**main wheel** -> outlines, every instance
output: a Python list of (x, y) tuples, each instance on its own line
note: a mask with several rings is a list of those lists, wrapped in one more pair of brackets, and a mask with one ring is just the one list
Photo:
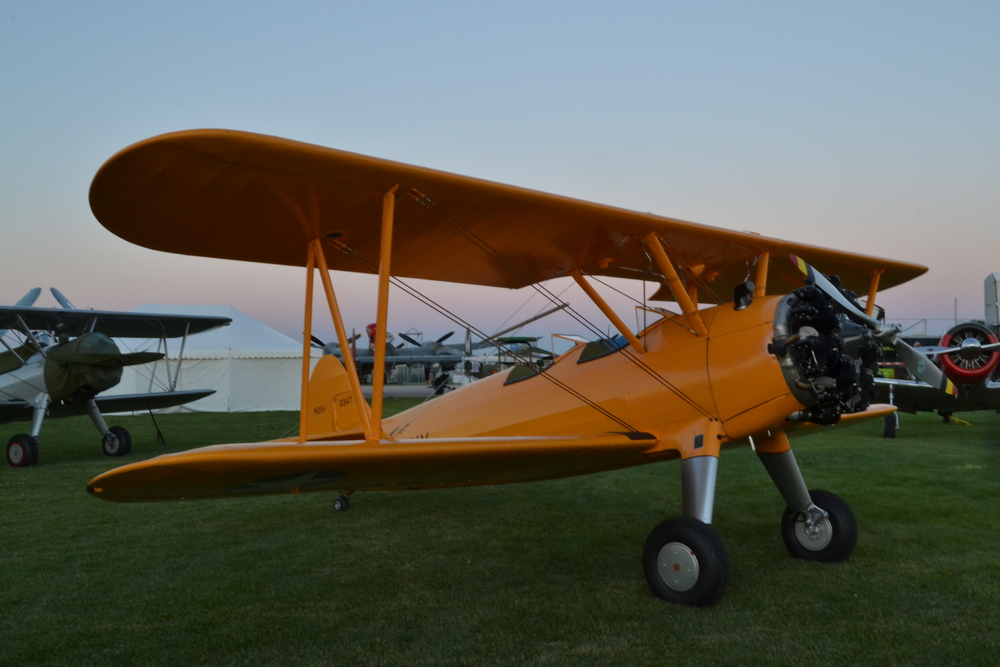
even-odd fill
[(36, 464), (38, 459), (38, 444), (35, 438), (26, 434), (16, 434), (9, 439), (7, 447), (7, 461), (10, 466), (15, 467), (27, 467)]
[(894, 438), (896, 433), (896, 413), (884, 415), (883, 422), (883, 438)]
[(712, 606), (721, 599), (727, 587), (730, 575), (729, 559), (724, 544), (710, 526), (694, 518), (672, 518), (661, 523), (653, 529), (646, 541), (643, 554), (643, 568), (648, 585), (655, 595), (668, 602), (693, 606)]
[(346, 511), (350, 509), (350, 500), (349, 496), (341, 494), (336, 499), (334, 502), (334, 507), (335, 511), (340, 512)]
[(830, 562), (838, 562), (846, 560), (851, 554), (857, 542), (857, 526), (855, 518), (848, 505), (840, 498), (831, 492), (820, 490), (809, 490), (813, 503), (829, 515), (820, 519), (811, 526), (807, 525), (805, 516), (786, 508), (781, 523), (781, 531), (786, 547), (792, 556), (804, 560)]
[(109, 429), (102, 440), (102, 447), (106, 456), (125, 456), (130, 452), (132, 443), (130, 434), (125, 428), (118, 426), (114, 426)]

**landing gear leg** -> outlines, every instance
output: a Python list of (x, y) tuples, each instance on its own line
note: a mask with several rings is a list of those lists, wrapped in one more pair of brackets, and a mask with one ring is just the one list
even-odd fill
[(50, 401), (48, 394), (43, 393), (36, 400), (29, 434), (17, 434), (8, 441), (7, 452), (7, 463), (13, 467), (24, 467), (36, 465), (38, 461), (38, 438)]
[(102, 448), (106, 456), (125, 456), (130, 452), (132, 441), (129, 433), (125, 428), (118, 426), (108, 428), (94, 400), (90, 398), (87, 402), (87, 413), (102, 436)]
[(712, 606), (722, 598), (729, 581), (730, 567), (725, 546), (710, 525), (713, 511), (718, 460), (717, 456), (699, 456), (682, 460), (682, 488), (684, 517), (668, 519), (653, 529), (645, 543), (643, 557), (644, 573), (651, 590), (660, 598), (673, 603), (695, 606)]
[(757, 454), (785, 502), (787, 507), (782, 519), (781, 530), (786, 547), (792, 556), (800, 559), (833, 562), (846, 560), (851, 554), (857, 541), (857, 525), (849, 506), (835, 494), (820, 490), (808, 490), (784, 433), (779, 433), (757, 445)]

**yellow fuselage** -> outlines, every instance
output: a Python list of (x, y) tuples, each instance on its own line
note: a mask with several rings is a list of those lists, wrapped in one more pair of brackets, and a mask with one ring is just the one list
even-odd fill
[[(780, 297), (760, 299), (744, 310), (735, 311), (731, 304), (699, 311), (709, 333), (701, 338), (688, 329), (683, 315), (661, 319), (639, 335), (647, 350), (643, 355), (629, 348), (579, 363), (585, 344), (578, 344), (542, 373), (509, 383), (506, 371), (384, 420), (382, 429), (392, 439), (574, 434), (634, 431), (652, 434), (661, 444), (648, 454), (662, 459), (676, 453), (684, 457), (718, 453), (718, 446), (775, 428), (790, 414), (804, 407), (791, 394), (776, 358), (766, 350), (773, 337), (773, 316)], [(593, 403), (619, 419), (619, 423), (594, 407)], [(705, 436), (697, 450), (694, 439), (699, 433)]]

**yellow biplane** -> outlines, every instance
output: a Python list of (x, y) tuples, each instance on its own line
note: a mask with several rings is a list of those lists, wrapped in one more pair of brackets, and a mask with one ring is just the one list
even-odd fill
[[(305, 267), (305, 311), (300, 436), (271, 442), (218, 445), (160, 457), (111, 470), (89, 482), (88, 491), (98, 498), (124, 503), (319, 491), (338, 491), (337, 509), (346, 509), (353, 491), (421, 489), (522, 482), (598, 472), (680, 458), (683, 514), (655, 526), (644, 547), (644, 573), (653, 592), (667, 601), (706, 606), (721, 600), (730, 576), (727, 551), (711, 525), (720, 449), (751, 443), (787, 505), (780, 531), (793, 557), (834, 562), (848, 558), (856, 542), (856, 525), (849, 506), (831, 492), (808, 490), (785, 436), (790, 430), (884, 416), (895, 408), (869, 404), (878, 346), (891, 344), (916, 366), (922, 363), (873, 314), (875, 291), (913, 279), (927, 270), (922, 266), (831, 250), (640, 213), (267, 136), (225, 130), (200, 130), (163, 135), (129, 146), (102, 166), (89, 191), (92, 211), (108, 230), (138, 245), (175, 253)], [(387, 419), (382, 419), (384, 348), (377, 345), (371, 406), (363, 399), (352, 357), (324, 357), (309, 377), (309, 361), (314, 275), (319, 274), (342, 350), (350, 348), (330, 274), (333, 270), (378, 273), (377, 332), (386, 332), (390, 283), (413, 292), (400, 278), (417, 278), (511, 288), (532, 287), (549, 296), (543, 281), (571, 275), (618, 331), (618, 336), (579, 343), (542, 371), (527, 362)], [(634, 333), (598, 294), (592, 283), (604, 276), (652, 281), (661, 285), (653, 300), (676, 302), (679, 314), (646, 305), (657, 321)], [(942, 381), (929, 370), (922, 377), (938, 387)], [(864, 307), (855, 300), (855, 292), (868, 296)]]

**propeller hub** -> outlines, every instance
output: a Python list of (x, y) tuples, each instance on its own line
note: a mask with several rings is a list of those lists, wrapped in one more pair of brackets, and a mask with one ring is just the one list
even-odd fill
[(961, 346), (961, 354), (967, 358), (973, 359), (982, 353), (982, 342), (976, 338), (969, 337), (962, 341)]

